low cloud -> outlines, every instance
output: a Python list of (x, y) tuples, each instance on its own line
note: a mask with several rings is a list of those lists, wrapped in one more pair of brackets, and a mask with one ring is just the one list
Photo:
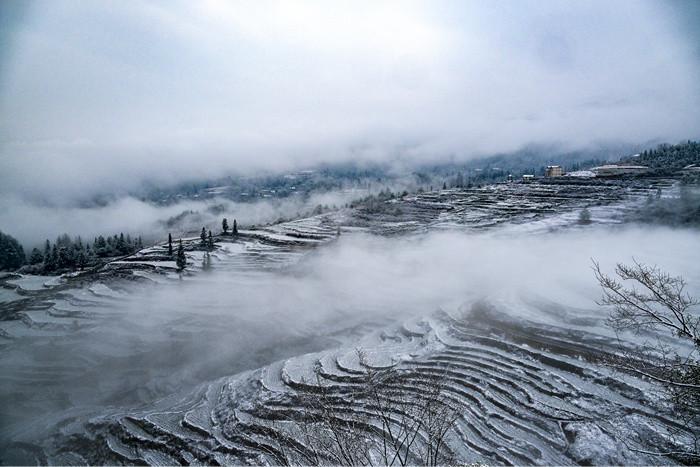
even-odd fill
[[(204, 382), (264, 366), (278, 360), (337, 346), (344, 338), (349, 346), (356, 345), (357, 334), (369, 323), (376, 329), (397, 324), (410, 317), (426, 317), (439, 308), (456, 316), (478, 300), (488, 300), (498, 311), (519, 318), (560, 325), (562, 315), (600, 324), (590, 331), (611, 336), (613, 332), (603, 326), (606, 311), (594, 304), (601, 293), (592, 274), (590, 258), (597, 258), (606, 271), (612, 270), (615, 262), (636, 260), (660, 266), (670, 273), (687, 277), (690, 293), (700, 296), (700, 252), (695, 231), (684, 230), (601, 227), (557, 233), (513, 236), (495, 232), (475, 234), (441, 232), (418, 236), (385, 238), (359, 234), (342, 235), (337, 241), (309, 253), (297, 266), (278, 272), (240, 270), (230, 267), (237, 262), (219, 262), (214, 252), (213, 270), (157, 285), (111, 282), (104, 284), (122, 292), (119, 299), (89, 310), (87, 319), (76, 320), (76, 330), (51, 330), (48, 334), (23, 332), (23, 338), (12, 340), (0, 357), (2, 373), (16, 376), (0, 383), (0, 399), (13, 402), (4, 406), (9, 425), (2, 436), (18, 432), (35, 439), (48, 439), (46, 423), (35, 424), (34, 420), (59, 420), (64, 416), (88, 418), (90, 414), (121, 413), (140, 406), (149, 407), (165, 396), (189, 393)], [(46, 377), (46, 352), (50, 351), (52, 370)], [(39, 377), (50, 378), (47, 384), (26, 384)], [(53, 397), (45, 396), (48, 387)]]
[(687, 27), (689, 17), (698, 16), (692, 2), (602, 2), (569, 3), (534, 1), (512, 3), (472, 2), (264, 2), (244, 3), (209, 0), (200, 2), (136, 3), (35, 2), (24, 6), (23, 15), (11, 14), (17, 3), (3, 2), (8, 24), (1, 35), (8, 48), (0, 57), (0, 193), (45, 197), (126, 190), (148, 179), (163, 183), (195, 177), (209, 177), (228, 171), (282, 170), (322, 162), (402, 159), (419, 162), (511, 151), (532, 143), (557, 143), (574, 148), (609, 142), (675, 141), (699, 136), (700, 100), (697, 32)]
[(215, 232), (220, 231), (222, 218), (227, 217), (231, 224), (235, 217), (241, 226), (259, 225), (310, 214), (316, 206), (341, 206), (359, 196), (353, 192), (329, 192), (314, 194), (304, 199), (294, 197), (282, 199), (262, 200), (240, 204), (223, 198), (214, 198), (202, 201), (190, 200), (163, 206), (129, 197), (122, 197), (104, 206), (79, 207), (68, 205), (54, 205), (36, 204), (14, 196), (0, 197), (0, 225), (4, 232), (14, 236), (27, 247), (41, 246), (45, 239), (54, 240), (58, 235), (66, 233), (73, 237), (78, 236), (90, 240), (99, 235), (111, 235), (122, 232), (134, 236), (142, 236), (146, 242), (164, 240), (169, 232), (176, 237), (198, 232), (203, 226)]

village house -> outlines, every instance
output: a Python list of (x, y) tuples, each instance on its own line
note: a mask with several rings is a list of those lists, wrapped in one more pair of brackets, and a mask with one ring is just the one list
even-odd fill
[(555, 165), (551, 165), (546, 168), (545, 172), (545, 176), (548, 177), (560, 177), (564, 175), (564, 172), (561, 166)]

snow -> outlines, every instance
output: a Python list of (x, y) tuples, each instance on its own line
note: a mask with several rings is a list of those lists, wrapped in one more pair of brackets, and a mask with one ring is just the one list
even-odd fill
[(116, 291), (110, 288), (103, 283), (96, 283), (87, 288), (88, 290), (97, 296), (101, 296), (113, 298), (120, 298), (124, 296), (124, 294)]
[(622, 442), (614, 439), (601, 428), (597, 423), (593, 422), (584, 423), (580, 422), (575, 422), (567, 425), (566, 430), (570, 435), (575, 437), (574, 442), (569, 445), (569, 451), (576, 462), (582, 465), (617, 465), (648, 464), (632, 453)]
[(13, 301), (24, 298), (13, 289), (7, 289), (0, 286), (0, 303)]
[(44, 285), (47, 287), (52, 287), (54, 286), (63, 284), (66, 280), (61, 276), (53, 276), (53, 277), (45, 281)]
[(596, 176), (596, 175), (593, 171), (587, 170), (578, 170), (580, 171), (576, 171), (568, 172), (565, 176), (571, 177), (588, 178), (592, 178)]
[(18, 285), (21, 289), (28, 290), (40, 290), (50, 286), (46, 284), (54, 279), (54, 276), (26, 275), (22, 275), (21, 278), (8, 281), (9, 284)]
[(127, 264), (136, 265), (138, 264), (151, 266), (159, 268), (177, 269), (176, 261), (113, 261), (108, 264)]

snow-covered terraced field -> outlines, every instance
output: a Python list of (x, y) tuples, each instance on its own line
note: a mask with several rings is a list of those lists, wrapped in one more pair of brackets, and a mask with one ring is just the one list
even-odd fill
[(638, 203), (644, 200), (648, 194), (660, 187), (668, 189), (672, 182), (666, 180), (632, 182), (628, 180), (598, 181), (578, 181), (553, 179), (543, 183), (526, 183), (494, 184), (481, 187), (451, 189), (421, 193), (386, 202), (381, 212), (369, 212), (362, 207), (353, 213), (353, 222), (367, 227), (373, 232), (384, 235), (400, 234), (409, 231), (425, 231), (429, 229), (483, 229), (504, 225), (531, 224), (537, 220), (551, 229), (573, 224), (582, 208), (590, 208), (595, 222), (621, 222), (626, 212), (632, 209), (638, 209)]
[[(185, 395), (173, 396), (144, 411), (135, 411), (127, 415), (95, 417), (90, 421), (87, 432), (58, 439), (58, 447), (68, 442), (76, 459), (87, 463), (224, 464), (277, 464), (286, 462), (294, 445), (301, 450), (306, 442), (298, 428), (317, 414), (307, 401), (321, 390), (334, 401), (336, 413), (349, 420), (366, 420), (363, 414), (371, 412), (372, 402), (353, 389), (365, 383), (366, 372), (392, 368), (401, 375), (400, 383), (390, 388), (395, 399), (423, 397), (426, 381), (441, 380), (447, 398), (460, 413), (447, 439), (447, 449), (461, 461), (508, 465), (635, 464), (656, 463), (658, 459), (640, 452), (668, 444), (667, 431), (676, 428), (674, 420), (656, 412), (647, 394), (648, 384), (635, 378), (613, 373), (594, 363), (614, 348), (612, 340), (603, 336), (572, 334), (565, 328), (520, 321), (481, 302), (463, 316), (453, 317), (443, 312), (370, 333), (357, 344), (283, 360), (265, 367), (208, 383)], [(364, 428), (368, 437), (380, 436), (381, 425), (368, 424)], [(643, 442), (634, 429), (641, 426), (645, 429)]]
[[(381, 288), (363, 302), (353, 298), (369, 291), (348, 288), (319, 291), (309, 285), (326, 271), (308, 275), (300, 264), (353, 236), (416, 234), (457, 230), (471, 232), (492, 228), (494, 237), (579, 229), (578, 214), (586, 206), (595, 225), (621, 223), (629, 210), (637, 209), (664, 181), (647, 186), (606, 183), (507, 184), (460, 190), (444, 190), (387, 201), (381, 212), (367, 212), (362, 206), (255, 229), (241, 229), (238, 236), (215, 236), (216, 247), (208, 253), (197, 237), (183, 239), (189, 266), (180, 274), (163, 243), (74, 277), (47, 278), (15, 276), (0, 283), (0, 359), (2, 407), (0, 433), (2, 463), (103, 464), (280, 464), (290, 452), (304, 452), (303, 428), (319, 414), (310, 400), (322, 393), (331, 399), (340, 420), (355, 421), (368, 438), (381, 438), (382, 426), (366, 416), (373, 411), (373, 402), (357, 390), (372, 372), (397, 372), (401, 381), (385, 388), (396, 400), (424, 400), (430, 381), (440, 381), (446, 398), (459, 414), (444, 449), (460, 461), (493, 464), (576, 464), (659, 463), (643, 451), (674, 448), (669, 433), (678, 427), (645, 381), (608, 370), (598, 362), (618, 347), (598, 312), (589, 309), (556, 302), (534, 292), (522, 295), (503, 294), (483, 300), (481, 289), (444, 299), (443, 304), (469, 304), (465, 311), (433, 312), (420, 301), (402, 301), (402, 293), (424, 299), (419, 290)], [(335, 285), (365, 274), (381, 284), (381, 270), (364, 269), (346, 256), (349, 266), (327, 283)], [(403, 281), (423, 266), (411, 259)], [(440, 284), (418, 283), (415, 289), (435, 287)]]

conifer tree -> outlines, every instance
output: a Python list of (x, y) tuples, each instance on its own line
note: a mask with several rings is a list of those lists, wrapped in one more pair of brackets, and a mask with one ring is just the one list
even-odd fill
[(129, 250), (123, 233), (120, 233), (116, 243), (116, 249), (118, 254), (125, 254), (129, 252), (128, 250)]
[(58, 250), (57, 258), (57, 267), (60, 269), (66, 268), (71, 266), (71, 262), (68, 250), (65, 246), (61, 246)]
[(227, 218), (224, 218), (222, 222), (222, 228), (224, 235), (226, 235), (228, 231), (229, 227), (228, 223)]
[(237, 222), (235, 218), (233, 224), (233, 229), (232, 231), (233, 235), (238, 235)]
[(78, 254), (76, 262), (78, 267), (81, 271), (83, 270), (87, 263), (87, 259), (86, 255), (84, 251), (80, 251)]
[(185, 269), (187, 264), (186, 257), (184, 252), (184, 248), (182, 242), (180, 238), (178, 248), (176, 261), (177, 267), (180, 271)]
[(212, 233), (211, 230), (209, 230), (208, 235), (208, 245), (209, 249), (213, 249), (214, 246)]
[(201, 233), (200, 234), (201, 242), (204, 246), (206, 243), (207, 239), (207, 235), (205, 227), (202, 227)]
[(108, 255), (108, 244), (104, 237), (101, 234), (96, 240), (93, 249), (95, 253), (98, 257), (103, 257)]
[(86, 251), (86, 258), (87, 264), (93, 265), (97, 262), (97, 258), (93, 248), (92, 250), (88, 244)]
[(170, 232), (168, 235), (168, 255), (171, 256), (173, 255), (172, 236)]
[(43, 255), (38, 248), (34, 248), (31, 253), (29, 260), (30, 265), (36, 265), (41, 263), (45, 260)]
[(55, 243), (52, 247), (51, 252), (45, 259), (45, 270), (50, 272), (56, 270), (58, 266), (58, 251)]
[(13, 270), (22, 266), (26, 261), (25, 254), (23, 248), (15, 238), (9, 235), (0, 232), (0, 270), (6, 269), (9, 270)]

